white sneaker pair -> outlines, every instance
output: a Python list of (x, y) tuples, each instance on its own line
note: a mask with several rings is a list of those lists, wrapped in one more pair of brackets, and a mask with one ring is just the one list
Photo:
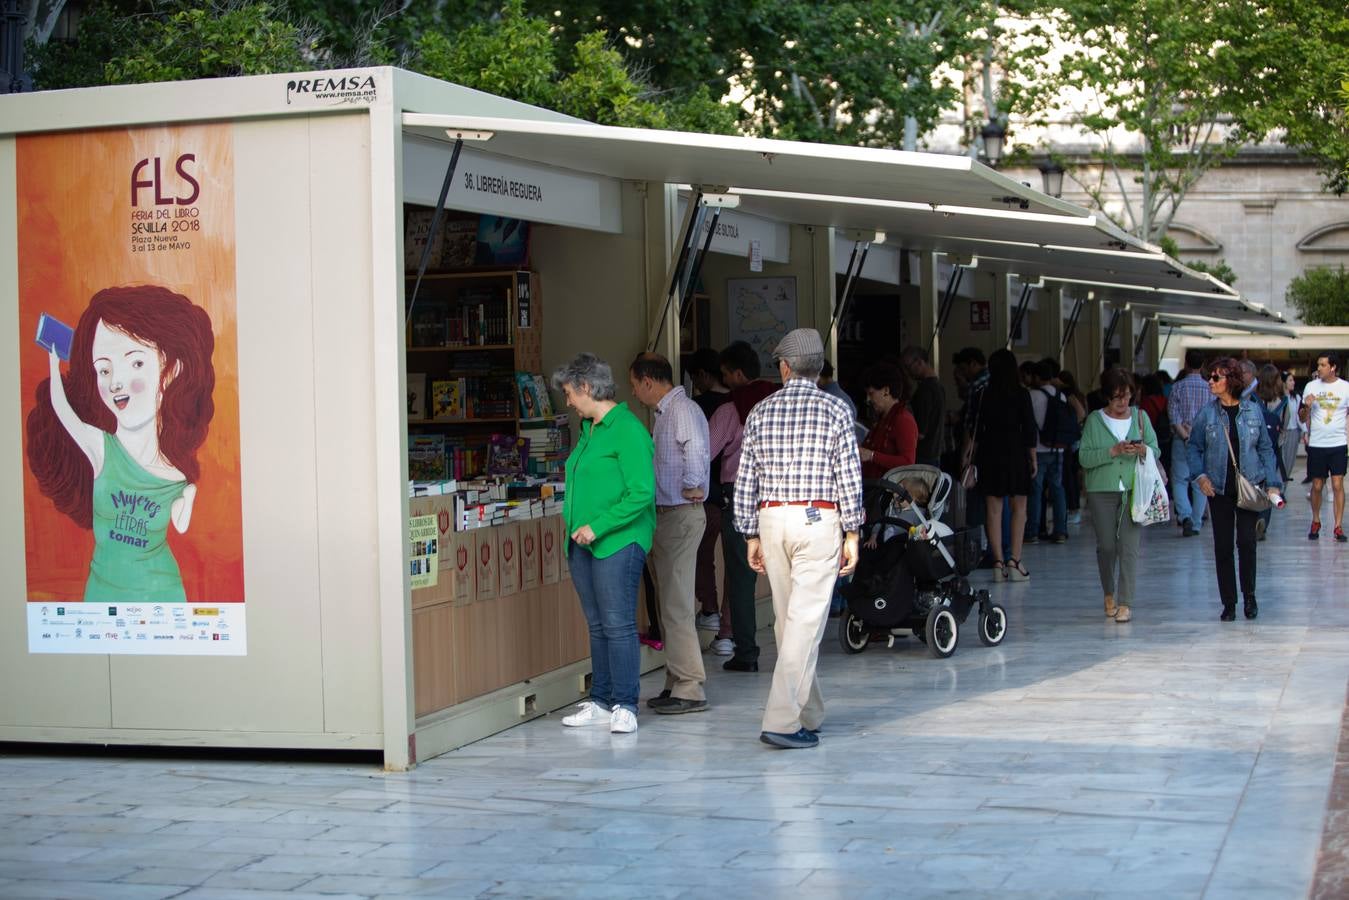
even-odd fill
[(617, 707), (612, 712), (591, 701), (583, 701), (578, 707), (576, 712), (562, 719), (562, 725), (570, 727), (576, 727), (608, 724), (611, 733), (631, 733), (637, 731), (638, 726), (635, 713), (624, 707)]

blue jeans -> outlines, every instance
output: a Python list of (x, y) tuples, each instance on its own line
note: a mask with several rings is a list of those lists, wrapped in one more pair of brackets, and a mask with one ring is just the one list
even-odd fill
[(1063, 482), (1063, 466), (1064, 452), (1057, 450), (1037, 453), (1037, 469), (1028, 503), (1026, 532), (1028, 537), (1038, 533), (1040, 526), (1044, 487), (1048, 484), (1052, 506), (1054, 534), (1066, 534), (1067, 503)]
[(590, 700), (605, 709), (625, 707), (636, 713), (639, 694), (639, 647), (636, 622), (638, 588), (646, 556), (640, 545), (633, 543), (607, 557), (597, 558), (586, 548), (569, 541), (568, 560), (572, 579), (588, 624), (592, 669)]
[(1188, 457), (1188, 442), (1176, 437), (1172, 443), (1172, 454), (1170, 474), (1175, 515), (1178, 521), (1191, 520), (1194, 528), (1200, 529), (1207, 504), (1207, 498), (1192, 481)]

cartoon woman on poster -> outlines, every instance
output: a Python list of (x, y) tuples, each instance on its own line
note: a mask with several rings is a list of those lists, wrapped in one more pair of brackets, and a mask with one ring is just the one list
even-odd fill
[(80, 526), (93, 529), (94, 549), (83, 599), (87, 602), (181, 602), (187, 600), (179, 568), (166, 540), (170, 523), (179, 534), (188, 530), (201, 470), (195, 454), (203, 443), (214, 412), (213, 332), (209, 315), (185, 297), (160, 286), (134, 286), (99, 290), (80, 318), (70, 345), (70, 371), (63, 379), (57, 350), (50, 350), (50, 378), (37, 386), (35, 407), (27, 419), (29, 465), (44, 495)]

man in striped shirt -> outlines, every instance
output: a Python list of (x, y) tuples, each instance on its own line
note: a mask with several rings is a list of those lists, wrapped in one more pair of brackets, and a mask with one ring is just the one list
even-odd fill
[(1188, 441), (1193, 420), (1201, 408), (1212, 400), (1208, 384), (1202, 372), (1203, 358), (1199, 350), (1189, 349), (1185, 357), (1186, 374), (1173, 383), (1168, 400), (1168, 417), (1174, 433), (1170, 476), (1176, 517), (1183, 530), (1182, 537), (1198, 535), (1207, 503), (1207, 497), (1191, 482), (1188, 457)]
[(759, 739), (766, 744), (789, 749), (815, 747), (825, 711), (816, 676), (819, 644), (825, 630), (834, 582), (838, 576), (852, 574), (858, 560), (858, 533), (863, 521), (860, 460), (849, 411), (842, 401), (820, 390), (815, 383), (824, 362), (823, 344), (817, 331), (805, 328), (790, 331), (774, 350), (784, 387), (758, 403), (745, 422), (734, 500), (735, 527), (747, 537), (749, 565), (756, 571), (767, 574), (772, 589), (778, 655)]
[(633, 395), (654, 412), (653, 436), (656, 491), (656, 527), (649, 558), (657, 589), (661, 630), (666, 658), (665, 689), (646, 704), (656, 713), (671, 715), (706, 710), (705, 673), (695, 622), (695, 586), (697, 551), (707, 524), (702, 502), (709, 485), (708, 424), (700, 409), (681, 386), (674, 386), (671, 362), (657, 353), (643, 353), (630, 365), (629, 374)]

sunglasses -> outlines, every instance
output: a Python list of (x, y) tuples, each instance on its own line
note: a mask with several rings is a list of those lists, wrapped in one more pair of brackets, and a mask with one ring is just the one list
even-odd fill
[(1213, 373), (1208, 376), (1208, 380), (1211, 382), (1216, 382), (1222, 380), (1227, 376), (1221, 373)]

